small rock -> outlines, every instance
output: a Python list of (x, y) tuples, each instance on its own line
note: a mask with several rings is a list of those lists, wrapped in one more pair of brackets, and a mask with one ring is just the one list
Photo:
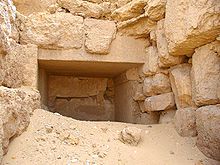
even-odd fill
[(132, 145), (137, 146), (141, 139), (141, 134), (142, 130), (135, 127), (127, 127), (125, 128), (121, 131), (119, 136), (121, 137), (119, 137), (120, 141), (122, 141), (124, 143)]
[(170, 154), (172, 155), (176, 154), (172, 151), (170, 151)]
[(107, 132), (108, 128), (104, 127), (106, 128), (101, 128), (101, 129), (105, 134)]
[(53, 126), (51, 125), (45, 125), (46, 133), (51, 133), (53, 130)]

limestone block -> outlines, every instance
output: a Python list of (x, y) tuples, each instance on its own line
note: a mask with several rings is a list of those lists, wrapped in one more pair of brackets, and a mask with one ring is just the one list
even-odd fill
[(116, 26), (114, 22), (112, 21), (105, 20), (89, 19), (85, 19), (84, 23), (85, 25), (85, 36), (86, 34), (85, 45), (86, 51), (91, 52), (89, 53), (106, 54), (110, 52), (110, 46), (112, 42), (112, 41), (116, 36)]
[(37, 88), (38, 74), (38, 60), (37, 62), (38, 50), (36, 45), (29, 44), (27, 45), (12, 44), (14, 45), (11, 45), (11, 49), (9, 52), (2, 60), (0, 68), (3, 73), (3, 78), (2, 83), (4, 86), (11, 87), (15, 87), (28, 86), (32, 87), (36, 89)]
[(146, 98), (145, 101), (144, 106), (145, 104), (145, 111), (158, 111), (167, 110), (175, 107), (174, 97), (172, 92), (164, 94), (163, 94), (150, 97)]
[(32, 115), (33, 111), (34, 110), (40, 108), (41, 104), (40, 106), (40, 99), (41, 99), (39, 91), (35, 89), (28, 87), (22, 87), (20, 88), (16, 88), (16, 93), (22, 100), (22, 106), (24, 110), (25, 108), (29, 115)]
[(34, 91), (30, 89), (25, 89), (19, 88), (15, 89), (11, 89), (1, 86), (0, 89), (0, 110), (1, 108), (0, 115), (0, 121), (2, 121), (3, 125), (3, 144), (2, 142), (4, 154), (5, 152), (6, 154), (9, 141), (12, 137), (20, 135), (27, 127), (29, 125), (30, 111), (32, 111), (35, 109), (40, 108), (40, 95), (38, 91)]
[(172, 88), (173, 93), (174, 93), (176, 105), (177, 105), (177, 109), (178, 109), (195, 106), (194, 102), (192, 101), (192, 97), (191, 78), (191, 65), (189, 64), (180, 64), (170, 69), (170, 80)]
[(169, 54), (168, 49), (168, 45), (167, 40), (165, 35), (164, 26), (164, 19), (157, 22), (156, 33), (157, 46), (158, 50), (159, 58), (159, 66), (162, 67), (168, 67), (176, 65), (184, 62), (184, 56), (175, 57)]
[(151, 19), (155, 21), (158, 21), (162, 19), (162, 17), (163, 19), (165, 15), (165, 11), (166, 1), (168, 0), (148, 0), (147, 4), (145, 8), (145, 12), (149, 17)]
[(83, 18), (79, 16), (73, 16), (72, 14), (68, 13), (60, 12), (58, 12), (54, 14), (42, 13), (38, 13), (25, 18), (25, 19), (21, 21), (22, 23), (20, 27), (21, 31), (20, 36), (20, 42), (24, 44), (29, 43), (35, 44), (39, 46), (40, 48), (53, 49), (64, 49), (81, 48), (83, 43), (83, 38), (84, 34), (83, 29)]
[(121, 21), (125, 21), (129, 19), (134, 18), (144, 13), (144, 8), (147, 3), (147, 0), (132, 0), (132, 1), (121, 7), (117, 9), (113, 12), (111, 16), (114, 20)]
[(156, 30), (154, 28), (150, 33), (150, 41), (156, 43)]
[(196, 124), (196, 108), (188, 107), (189, 108), (178, 109), (174, 118), (174, 122), (175, 128), (179, 135), (183, 136), (184, 137), (193, 137), (197, 135)]
[(207, 1), (201, 0), (196, 1), (188, 0), (167, 0), (166, 8), (165, 27), (165, 31), (168, 43), (168, 47), (169, 51), (172, 55), (182, 55), (191, 54), (195, 51), (193, 50), (198, 47), (208, 43), (214, 41), (220, 33), (220, 14), (219, 12), (220, 4), (218, 0), (211, 0)]
[(114, 97), (114, 93), (111, 89), (107, 88), (108, 80), (107, 78), (92, 78), (82, 77), (66, 76), (62, 76), (50, 75), (48, 78), (48, 106), (50, 111), (57, 112), (61, 114), (66, 116), (73, 117), (80, 120), (103, 120), (101, 119), (110, 120), (114, 120), (114, 101), (112, 98)]
[(146, 77), (144, 81), (143, 90), (144, 95), (149, 96), (157, 95), (159, 94), (171, 92), (171, 87), (170, 82), (168, 76), (165, 75), (161, 73), (159, 73), (151, 77)]
[[(110, 0), (111, 3), (115, 4), (116, 4), (117, 7), (121, 7), (132, 1), (133, 0), (120, 0), (114, 1), (116, 0)], [(115, 2), (116, 3), (114, 3), (114, 2)]]
[(216, 104), (218, 105), (213, 105), (201, 107), (202, 108), (197, 109), (196, 114), (196, 123), (198, 134), (196, 143), (198, 148), (208, 157), (216, 160), (220, 160), (220, 138), (219, 134), (220, 130), (220, 104)]
[(143, 113), (140, 113), (136, 119), (135, 123), (138, 124), (142, 124), (146, 125), (153, 124), (158, 124), (159, 119), (160, 115), (158, 112), (150, 112), (146, 113), (147, 112)]
[(148, 46), (147, 53), (147, 60), (144, 65), (143, 68), (143, 73), (146, 75), (150, 75), (154, 74), (159, 70), (158, 59), (159, 58), (157, 48), (154, 46), (150, 46), (149, 48)]
[(138, 68), (133, 68), (128, 70), (127, 70), (125, 74), (126, 74), (127, 81), (128, 80), (129, 80), (136, 81), (134, 80), (138, 81), (140, 79), (138, 71)]
[(173, 123), (174, 115), (175, 117), (176, 110), (165, 110), (167, 111), (162, 111), (160, 115), (159, 122), (159, 124), (166, 124)]
[(118, 22), (117, 26), (119, 33), (120, 34), (124, 35), (133, 36), (138, 38), (139, 37), (146, 37), (146, 35), (150, 33), (150, 31), (154, 29), (156, 25), (156, 22), (155, 22), (150, 19), (144, 14), (143, 14), (139, 16), (119, 23)]
[(133, 99), (136, 101), (143, 101), (147, 98), (146, 97), (143, 93), (143, 83), (138, 83), (137, 86), (135, 86), (136, 89), (134, 90), (136, 90), (134, 94)]
[(29, 44), (27, 45), (21, 45), (13, 43), (15, 44), (11, 45), (11, 49), (10, 51), (3, 59), (0, 67), (2, 72), (4, 72), (3, 75), (3, 80), (2, 84), (8, 87), (12, 87), (29, 86), (35, 88), (37, 88), (38, 74), (38, 67), (37, 54), (38, 50), (36, 45)]
[[(13, 4), (12, 0), (4, 1), (6, 0), (2, 1), (1, 0), (0, 9), (0, 18), (1, 22), (0, 31), (0, 54), (4, 54), (8, 52), (10, 48), (11, 39), (13, 39), (13, 35), (17, 35), (18, 38), (18, 34), (16, 27), (15, 26), (16, 10), (14, 5)], [(14, 34), (14, 32), (17, 33), (17, 34)]]
[[(117, 78), (114, 80), (115, 84), (115, 98), (114, 96), (115, 102), (115, 114), (117, 114), (115, 119), (118, 121), (135, 123), (137, 117), (137, 113), (140, 113), (140, 108), (137, 101), (134, 101), (133, 97), (137, 89), (137, 87), (139, 83), (136, 81), (128, 81), (122, 82)], [(117, 82), (118, 81), (120, 82)]]
[(192, 74), (191, 72), (192, 80), (192, 97), (197, 106), (213, 104), (220, 103), (220, 99), (218, 96), (219, 85), (220, 77), (220, 58), (218, 55), (217, 47), (218, 49), (220, 45), (219, 42), (214, 42), (206, 45), (196, 49), (194, 55), (193, 53), (192, 62)]
[(70, 13), (74, 14), (78, 14), (87, 17), (96, 18), (100, 18), (103, 12), (103, 8), (99, 5), (95, 3), (90, 2), (81, 0), (58, 0), (57, 3), (58, 3), (60, 7), (67, 9)]
[(140, 100), (137, 101), (138, 103), (139, 108), (142, 113), (146, 112), (144, 103), (145, 99), (144, 101)]
[[(60, 76), (52, 75), (48, 77), (49, 89), (49, 98), (50, 96), (69, 97), (84, 98), (91, 96), (95, 96), (99, 94), (100, 93), (105, 91), (107, 87), (107, 80), (109, 79), (103, 78), (88, 78), (84, 77), (64, 76)], [(74, 88), (69, 88), (72, 86), (74, 86)]]
[(16, 10), (20, 13), (27, 16), (34, 13), (39, 12), (43, 12), (47, 11), (48, 8), (52, 5), (56, 3), (56, 0), (33, 0), (35, 1), (31, 0), (13, 0), (14, 3), (16, 7)]

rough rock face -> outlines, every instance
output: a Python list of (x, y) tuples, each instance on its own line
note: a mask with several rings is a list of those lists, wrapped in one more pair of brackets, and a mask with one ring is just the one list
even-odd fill
[(176, 57), (173, 56), (169, 54), (168, 47), (167, 39), (166, 38), (164, 28), (164, 19), (157, 22), (156, 33), (156, 38), (158, 51), (159, 57), (159, 66), (162, 67), (168, 67), (176, 65), (184, 62), (184, 56)]
[[(146, 112), (148, 113), (144, 112), (146, 113), (140, 113), (137, 118), (135, 122), (137, 124), (142, 124), (146, 125), (153, 124), (157, 124), (159, 120), (160, 116), (161, 115), (157, 112)], [(142, 101), (143, 105), (141, 106), (144, 106), (144, 101), (143, 103)]]
[(152, 75), (158, 72), (159, 70), (158, 60), (159, 56), (158, 55), (158, 51), (156, 47), (155, 46), (152, 46), (148, 47), (146, 51), (147, 51), (147, 60), (144, 65), (143, 68), (143, 73), (147, 76)]
[(16, 44), (14, 43), (11, 47), (11, 48), (8, 54), (3, 58), (1, 63), (0, 64), (0, 69), (1, 75), (3, 75), (0, 81), (4, 86), (11, 87), (15, 87), (28, 86), (32, 87), (37, 88), (37, 77), (38, 69), (37, 54), (38, 50), (36, 45), (29, 44), (27, 45), (22, 45)]
[(144, 13), (144, 7), (146, 6), (147, 2), (147, 0), (132, 0), (132, 1), (128, 3), (120, 8), (116, 9), (112, 14), (113, 15), (111, 15), (114, 20), (121, 21), (125, 21), (132, 18), (136, 17)]
[(197, 135), (196, 124), (196, 108), (184, 108), (182, 109), (178, 109), (176, 112), (174, 119), (174, 124), (177, 131), (179, 135), (183, 136), (184, 137), (193, 137)]
[(158, 111), (167, 110), (175, 107), (174, 97), (172, 92), (168, 93), (163, 94), (150, 97), (146, 98), (145, 101), (145, 107), (146, 111)]
[(160, 115), (159, 124), (166, 124), (173, 123), (174, 115), (175, 117), (176, 110), (165, 110), (167, 111), (162, 111)]
[(26, 16), (31, 14), (35, 12), (43, 12), (47, 10), (49, 6), (50, 6), (56, 3), (56, 0), (33, 0), (35, 1), (31, 0), (13, 0), (14, 3), (18, 12), (24, 14), (22, 15), (26, 15)]
[(215, 40), (215, 39), (220, 33), (220, 22), (219, 20), (220, 14), (219, 12), (220, 4), (218, 0), (211, 0), (207, 1), (201, 0), (196, 1), (186, 0), (167, 0), (166, 10), (165, 25), (165, 30), (168, 43), (169, 52), (173, 55), (181, 55), (192, 54), (195, 48), (203, 45)]
[(220, 160), (220, 138), (219, 134), (220, 130), (220, 104), (216, 104), (218, 105), (212, 105), (199, 108), (196, 112), (196, 122), (198, 134), (197, 141), (197, 145), (200, 150), (208, 157), (213, 159)]
[(2, 140), (3, 149), (4, 153), (6, 153), (10, 138), (20, 135), (27, 127), (29, 123), (29, 119), (30, 115), (34, 109), (40, 108), (40, 93), (31, 89), (25, 88), (10, 89), (5, 87), (0, 87), (0, 120), (3, 124), (3, 142)]
[(191, 79), (191, 75), (190, 77), (191, 69), (191, 65), (189, 64), (182, 64), (171, 68), (170, 71), (170, 78), (172, 89), (173, 93), (174, 91), (175, 101), (177, 106), (177, 110), (178, 109), (195, 106), (195, 105), (192, 100), (192, 96)]
[(149, 96), (157, 95), (159, 94), (171, 92), (171, 88), (170, 83), (168, 76), (165, 75), (161, 73), (159, 73), (152, 77), (146, 77), (144, 81), (143, 90), (144, 95)]
[(165, 14), (165, 10), (166, 2), (168, 0), (148, 0), (147, 5), (145, 7), (145, 13), (148, 15), (151, 20), (158, 21), (163, 18), (164, 18)]
[(89, 19), (85, 19), (84, 24), (85, 22), (85, 33), (86, 37), (85, 42), (85, 47), (88, 52), (93, 53), (102, 54), (106, 54), (110, 52), (110, 46), (113, 39), (115, 38), (116, 34), (116, 26), (114, 22), (112, 21), (103, 20)]
[(140, 15), (140, 16), (130, 19), (129, 20), (118, 23), (117, 27), (120, 34), (125, 35), (133, 36), (138, 38), (139, 37), (146, 37), (146, 35), (150, 33), (150, 31), (154, 29), (156, 25), (156, 22), (151, 20), (144, 14)]
[(67, 9), (70, 13), (87, 17), (98, 18), (103, 14), (103, 8), (99, 5), (95, 3), (87, 2), (89, 1), (77, 0), (59, 0), (57, 1), (60, 7)]
[(219, 55), (220, 53), (219, 49), (220, 43), (218, 42), (215, 42), (211, 43), (196, 49), (194, 55), (193, 53), (192, 62), (192, 94), (193, 100), (196, 104), (198, 106), (213, 104), (219, 103), (220, 99), (218, 95), (219, 86), (220, 74), (220, 59)]
[(7, 52), (10, 48), (11, 39), (13, 38), (13, 32), (17, 31), (16, 30), (16, 28), (13, 23), (15, 22), (16, 12), (15, 6), (14, 6), (12, 1), (11, 0), (5, 1), (7, 0), (2, 0), (0, 6), (0, 18), (1, 22), (0, 29), (0, 54)]
[(67, 49), (74, 48), (81, 48), (83, 43), (83, 18), (79, 16), (73, 16), (72, 14), (68, 13), (60, 12), (53, 14), (44, 13), (40, 13), (32, 15), (21, 20), (22, 24), (20, 27), (21, 31), (20, 35), (20, 39), (21, 43), (30, 43), (35, 44), (42, 48), (53, 49), (59, 49), (63, 48)]
[(106, 120), (110, 121), (114, 120), (114, 87), (113, 83), (111, 79), (103, 78), (80, 77), (70, 76), (65, 76), (49, 75), (48, 78), (48, 108), (53, 112), (57, 112), (61, 114), (69, 117), (73, 117), (74, 119), (83, 120)]

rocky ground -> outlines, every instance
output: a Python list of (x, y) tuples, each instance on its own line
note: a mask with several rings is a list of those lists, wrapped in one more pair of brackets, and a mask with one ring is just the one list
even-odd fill
[[(66, 165), (72, 165), (76, 164), (83, 165), (98, 165), (102, 164), (107, 165), (184, 165), (200, 165), (202, 160), (208, 161), (204, 155), (199, 151), (195, 145), (195, 138), (184, 138), (179, 136), (174, 129), (172, 124), (160, 125), (137, 125), (121, 123), (107, 122), (95, 122), (79, 121), (56, 114), (51, 113), (44, 110), (36, 110), (31, 118), (31, 122), (26, 132), (11, 141), (8, 152), (3, 159), (3, 165)], [(141, 140), (137, 146), (126, 144), (119, 140), (120, 131), (126, 127), (135, 127), (143, 130), (142, 131)]]

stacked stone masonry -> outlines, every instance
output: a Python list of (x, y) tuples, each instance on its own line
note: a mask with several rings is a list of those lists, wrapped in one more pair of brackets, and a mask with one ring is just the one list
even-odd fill
[[(170, 123), (174, 122), (177, 132), (182, 136), (197, 136), (197, 146), (205, 155), (213, 159), (220, 160), (220, 141), (218, 133), (220, 129), (220, 111), (219, 107), (220, 101), (220, 4), (218, 0), (199, 0), (195, 2), (188, 0), (93, 0), (44, 0), (40, 1), (26, 0), (14, 0), (17, 10), (11, 0), (0, 0), (0, 7), (0, 108), (0, 160), (6, 151), (10, 138), (20, 135), (27, 128), (31, 112), (35, 109), (40, 107), (40, 96), (37, 90), (41, 90), (41, 104), (47, 109), (68, 109), (68, 105), (74, 105), (81, 120), (80, 110), (87, 112), (85, 107), (97, 107), (102, 110), (110, 110), (104, 116), (106, 120), (113, 120), (143, 124)], [(73, 61), (94, 62), (98, 65), (101, 59), (111, 59), (105, 65), (129, 59), (133, 53), (137, 59), (141, 59), (137, 65), (106, 76), (97, 77), (98, 71), (93, 74), (81, 77), (81, 75), (71, 75), (65, 71), (49, 75), (44, 69), (42, 79), (37, 76), (41, 74), (39, 63), (42, 52), (46, 52), (50, 55), (43, 61), (55, 59), (55, 54), (65, 61), (67, 57)], [(66, 80), (66, 87), (70, 87), (72, 83), (78, 89), (71, 93), (70, 88), (62, 89), (62, 80)], [(55, 66), (62, 66), (58, 61)], [(62, 113), (70, 116), (67, 111)], [(49, 93), (47, 97), (42, 93)], [(45, 84), (49, 83), (48, 90)], [(120, 56), (116, 53), (120, 52)]]

